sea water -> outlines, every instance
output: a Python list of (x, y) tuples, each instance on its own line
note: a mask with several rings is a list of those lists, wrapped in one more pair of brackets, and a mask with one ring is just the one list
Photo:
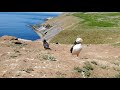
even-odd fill
[(5, 35), (14, 36), (18, 38), (30, 40), (36, 40), (41, 38), (33, 31), (35, 30), (32, 30), (32, 28), (28, 26), (31, 25), (40, 24), (44, 22), (46, 18), (51, 17), (55, 17), (59, 15), (59, 13), (53, 13), (37, 12), (0, 12), (0, 37)]

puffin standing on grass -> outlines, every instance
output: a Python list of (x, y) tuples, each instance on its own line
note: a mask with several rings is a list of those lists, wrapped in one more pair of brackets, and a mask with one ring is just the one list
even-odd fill
[(73, 55), (77, 55), (77, 58), (79, 56), (80, 52), (82, 49), (82, 44), (83, 40), (81, 38), (77, 38), (75, 42), (74, 41), (74, 45), (71, 47), (70, 51), (72, 54)]
[(47, 49), (51, 50), (51, 48), (49, 48), (49, 45), (45, 39), (43, 41), (43, 45), (45, 49)]

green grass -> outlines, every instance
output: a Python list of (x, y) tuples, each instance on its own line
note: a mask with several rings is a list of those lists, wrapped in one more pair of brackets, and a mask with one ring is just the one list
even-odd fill
[[(78, 19), (80, 19), (80, 22), (74, 26), (62, 31), (53, 38), (50, 42), (53, 43), (60, 42), (58, 43), (69, 44), (73, 44), (75, 40), (77, 37), (81, 37), (83, 39), (83, 43), (86, 44), (106, 44), (119, 42), (120, 38), (120, 29), (119, 25), (120, 21), (120, 13), (118, 12), (114, 13), (97, 13), (93, 14), (79, 13), (72, 14), (76, 17), (78, 17)], [(82, 19), (84, 20), (81, 21), (81, 19)], [(113, 18), (110, 18), (111, 17)]]
[(90, 71), (83, 67), (83, 68), (78, 67), (74, 67), (74, 70), (81, 74), (81, 76), (83, 71), (85, 78), (91, 77), (89, 76), (91, 75)]
[(113, 12), (115, 13), (111, 12), (109, 13), (105, 13), (105, 15), (112, 16), (120, 16), (120, 12)]
[(94, 21), (89, 22), (87, 25), (89, 26), (93, 26), (104, 27), (110, 27), (115, 26), (115, 24), (110, 22), (104, 21), (98, 21), (100, 22)]
[(90, 62), (85, 62), (84, 64), (86, 65), (82, 67), (88, 70), (93, 70), (94, 69)]
[(116, 75), (115, 74), (114, 78), (120, 78), (120, 73)]
[(97, 65), (98, 65), (96, 61), (91, 61), (92, 64)]
[(108, 69), (108, 66), (100, 66), (100, 68), (104, 69)]
[(14, 58), (19, 57), (16, 55), (13, 55), (9, 57)]
[(74, 70), (80, 73), (82, 72), (82, 69), (79, 67), (74, 67)]
[(120, 30), (113, 30), (115, 31), (111, 30), (97, 29), (77, 29), (81, 27), (77, 26), (73, 31), (73, 29), (65, 30), (61, 32), (57, 35), (51, 40), (52, 43), (56, 43), (57, 42), (67, 44), (72, 44), (75, 40), (77, 37), (78, 36), (82, 38), (83, 39), (83, 43), (86, 44), (104, 44), (113, 43), (117, 42), (120, 38)]
[(54, 56), (48, 55), (44, 55), (41, 57), (45, 60), (54, 61), (56, 61), (56, 58)]
[[(95, 27), (93, 26), (102, 27), (109, 27), (118, 26), (118, 24), (116, 23), (118, 23), (120, 19), (119, 18), (115, 19), (117, 18), (112, 16), (119, 16), (120, 15), (119, 11), (118, 13), (106, 13), (102, 14), (104, 13), (100, 14), (99, 13), (95, 14), (97, 13), (90, 14), (82, 13), (78, 13), (72, 14), (75, 16), (83, 19), (85, 20), (81, 23), (84, 24), (87, 26), (90, 26)], [(110, 18), (111, 17), (113, 18)]]
[(115, 46), (113, 47), (120, 47), (120, 43), (116, 43), (111, 45)]
[(84, 66), (82, 68), (78, 67), (74, 67), (74, 70), (81, 74), (84, 73), (84, 76), (87, 78), (91, 76), (91, 71), (94, 70), (93, 65), (92, 67), (91, 63), (86, 61), (84, 64)]

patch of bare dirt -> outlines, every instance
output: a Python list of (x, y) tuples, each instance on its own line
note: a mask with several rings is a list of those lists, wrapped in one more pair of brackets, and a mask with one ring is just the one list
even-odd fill
[[(1, 37), (0, 40), (0, 77), (3, 78), (82, 78), (84, 77), (82, 73), (75, 70), (76, 67), (80, 67), (78, 68), (82, 69), (84, 65), (85, 67), (85, 62), (89, 62), (92, 66), (93, 70), (89, 70), (89, 77), (95, 77), (100, 78), (104, 77), (106, 78), (113, 77), (118, 74), (119, 74), (120, 70), (120, 48), (118, 47), (114, 47), (110, 45), (105, 44), (103, 45), (83, 45), (83, 48), (79, 57), (75, 56), (74, 56), (70, 53), (70, 49), (72, 45), (56, 44), (54, 44), (50, 43), (50, 48), (53, 50), (45, 50), (42, 45), (42, 42), (38, 41), (23, 41), (15, 39), (9, 39), (12, 37), (10, 37), (6, 39), (5, 37)], [(15, 41), (21, 43), (14, 43)]]

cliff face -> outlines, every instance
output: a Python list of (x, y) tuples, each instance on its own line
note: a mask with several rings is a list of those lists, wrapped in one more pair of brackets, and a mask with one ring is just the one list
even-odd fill
[[(70, 52), (71, 45), (58, 44), (54, 44), (50, 43), (50, 48), (53, 50), (45, 50), (42, 45), (42, 42), (40, 41), (25, 41), (19, 40), (15, 37), (9, 36), (2, 36), (4, 37), (0, 37), (0, 77), (3, 78), (50, 78), (76, 78), (99, 77), (118, 77), (120, 68), (119, 66), (120, 64), (120, 52), (119, 47), (115, 47), (108, 45), (83, 45), (83, 49), (81, 52), (80, 56), (77, 58), (76, 56), (72, 56)], [(84, 73), (82, 72), (85, 71)]]

